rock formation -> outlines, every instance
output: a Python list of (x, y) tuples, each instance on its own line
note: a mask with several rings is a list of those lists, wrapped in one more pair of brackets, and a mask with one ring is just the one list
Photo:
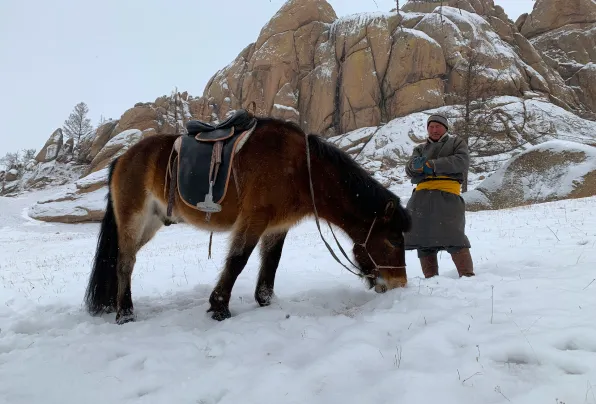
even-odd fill
[(37, 162), (46, 163), (55, 160), (61, 150), (64, 143), (63, 134), (61, 129), (56, 129), (52, 134), (35, 158)]
[(537, 0), (533, 10), (530, 14), (521, 16), (517, 23), (521, 32), (544, 57), (545, 61), (557, 72), (576, 93), (579, 100), (593, 112), (596, 112), (596, 63), (596, 2), (592, 0)]
[(465, 91), (466, 60), (473, 51), (478, 53), (479, 73), (486, 85), (485, 95), (542, 96), (566, 109), (580, 111), (588, 106), (544, 59), (499, 6), (495, 6), (492, 0), (449, 0), (441, 7), (437, 1), (419, 0), (406, 3), (400, 12), (362, 14), (338, 18), (325, 0), (289, 0), (261, 31), (256, 41), (245, 48), (235, 60), (211, 78), (203, 95), (195, 103), (193, 112), (202, 120), (221, 119), (229, 110), (247, 106), (254, 100), (258, 113), (288, 119), (299, 123), (306, 131), (320, 133), (328, 137), (366, 126), (378, 125), (397, 117), (455, 102), (448, 95), (462, 95)]

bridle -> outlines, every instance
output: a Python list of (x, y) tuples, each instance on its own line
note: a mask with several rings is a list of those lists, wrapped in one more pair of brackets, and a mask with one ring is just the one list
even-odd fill
[[(375, 278), (378, 276), (374, 272), (379, 273), (381, 269), (405, 269), (406, 265), (400, 266), (379, 266), (372, 257), (367, 248), (367, 244), (377, 219), (376, 215), (370, 227), (364, 243), (354, 243), (354, 246), (361, 246), (364, 250), (373, 264), (374, 264), (373, 273), (365, 275), (360, 273), (355, 272), (349, 268), (339, 260), (337, 256), (323, 236), (320, 226), (318, 214), (315, 202), (313, 185), (312, 180), (309, 140), (308, 138), (309, 134), (305, 133), (305, 143), (307, 161), (307, 165), (310, 189), (314, 212), (315, 220), (320, 236), (328, 250), (336, 261), (350, 272), (361, 278)], [(360, 270), (360, 268), (351, 261), (340, 244), (329, 222), (328, 223), (329, 228), (341, 252), (351, 265)]]

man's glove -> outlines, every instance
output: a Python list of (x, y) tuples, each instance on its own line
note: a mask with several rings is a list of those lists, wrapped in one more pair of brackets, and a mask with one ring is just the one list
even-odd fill
[(430, 161), (425, 161), (425, 162), (423, 166), (423, 173), (427, 175), (433, 175), (434, 173), (434, 171), (433, 166), (432, 166)]
[(418, 157), (416, 157), (412, 160), (411, 165), (411, 167), (412, 171), (415, 171), (421, 173), (424, 171), (424, 167), (426, 162), (426, 157), (422, 156)]

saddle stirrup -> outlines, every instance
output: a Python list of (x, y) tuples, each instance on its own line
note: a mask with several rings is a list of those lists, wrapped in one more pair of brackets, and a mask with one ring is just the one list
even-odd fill
[(214, 145), (211, 160), (211, 164), (209, 176), (209, 190), (205, 197), (205, 201), (197, 203), (197, 208), (202, 211), (207, 213), (206, 220), (209, 221), (212, 213), (221, 212), (222, 208), (221, 205), (213, 201), (213, 184), (216, 179), (222, 159), (223, 146), (221, 141), (217, 141)]
[(210, 181), (209, 190), (205, 197), (205, 201), (197, 203), (197, 208), (200, 210), (209, 214), (212, 213), (216, 213), (221, 211), (221, 205), (214, 202), (213, 199), (213, 195), (212, 191), (213, 185), (213, 181)]

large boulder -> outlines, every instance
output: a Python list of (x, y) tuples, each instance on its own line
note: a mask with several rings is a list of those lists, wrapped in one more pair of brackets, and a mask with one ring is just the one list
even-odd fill
[(107, 183), (108, 169), (106, 168), (76, 181), (72, 184), (68, 185), (64, 191), (55, 196), (39, 201), (28, 209), (28, 215), (34, 219), (49, 222), (73, 223), (90, 222), (97, 222), (102, 220), (105, 210), (106, 204), (105, 197), (107, 193), (107, 187), (104, 185)]
[(64, 142), (62, 130), (59, 128), (52, 133), (50, 137), (35, 158), (37, 162), (43, 163), (52, 161), (56, 159), (63, 146)]
[(114, 131), (111, 135), (113, 137), (120, 133), (130, 129), (134, 129), (142, 131), (150, 129), (157, 131), (158, 127), (157, 117), (157, 113), (156, 109), (149, 105), (139, 105), (127, 110), (121, 117), (118, 122)]
[(596, 22), (596, 3), (592, 0), (536, 0), (533, 10), (524, 21), (521, 27), (521, 33), (529, 39), (543, 33), (571, 24), (583, 24)]
[(3, 171), (4, 176), (4, 180), (8, 182), (16, 181), (18, 178), (18, 170), (14, 169), (11, 169), (4, 173)]
[(122, 154), (142, 138), (142, 132), (137, 129), (130, 129), (120, 133), (108, 141), (98, 154), (95, 156), (87, 170), (87, 173), (92, 173), (100, 170), (108, 166), (111, 161)]
[(501, 209), (563, 199), (586, 197), (596, 195), (596, 147), (568, 141), (554, 140), (532, 147), (513, 158), (473, 190), (464, 194), (468, 210)]
[[(417, 15), (398, 15), (394, 13), (359, 14), (338, 19), (330, 5), (325, 0), (289, 0), (262, 30), (255, 43), (246, 47), (232, 63), (215, 74), (209, 82), (202, 97), (191, 104), (192, 110), (199, 118), (207, 121), (220, 119), (233, 109), (249, 106), (254, 100), (257, 113), (290, 120), (300, 124), (305, 130), (329, 136), (369, 125), (375, 125), (397, 116), (443, 105), (444, 84), (442, 79), (447, 71), (442, 50), (436, 41), (423, 33), (411, 29), (421, 17)], [(395, 30), (401, 21), (403, 29)]]
[(88, 158), (93, 160), (101, 150), (108, 142), (113, 136), (114, 131), (119, 121), (108, 121), (98, 127), (94, 138), (91, 145)]

